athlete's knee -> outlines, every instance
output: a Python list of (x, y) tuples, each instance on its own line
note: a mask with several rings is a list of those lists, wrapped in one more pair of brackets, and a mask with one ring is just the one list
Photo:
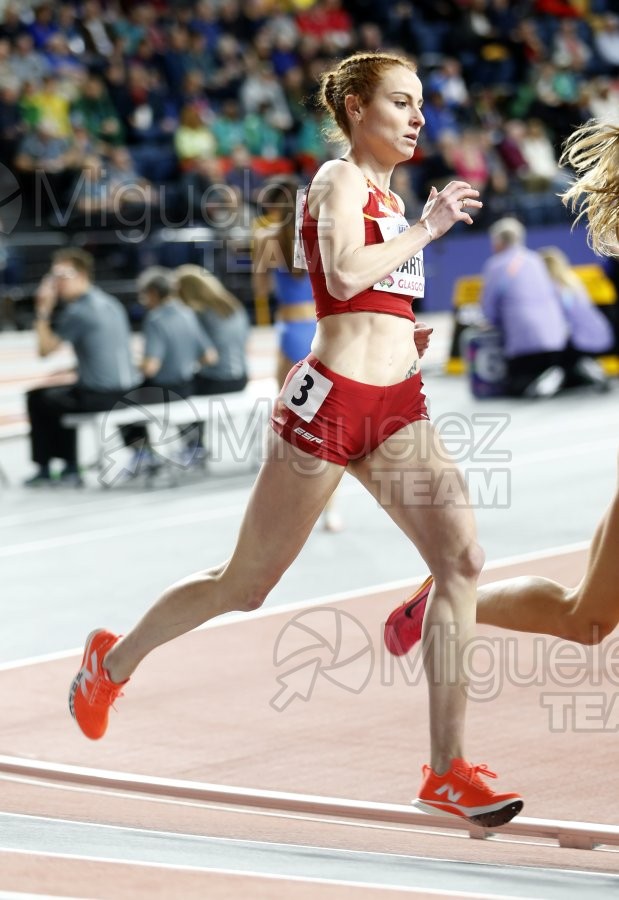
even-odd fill
[(438, 590), (440, 585), (444, 591), (452, 589), (458, 591), (464, 581), (476, 584), (483, 567), (485, 559), (484, 551), (477, 542), (472, 541), (459, 548), (448, 548), (441, 554), (441, 558), (431, 563), (431, 570)]
[(229, 561), (227, 560), (223, 562), (212, 567), (208, 570), (207, 575), (210, 579), (219, 579), (225, 570), (227, 566)]
[(260, 582), (255, 582), (241, 590), (237, 596), (235, 605), (235, 609), (242, 612), (252, 612), (260, 608), (267, 598), (273, 588), (278, 582), (279, 578), (265, 579)]
[(615, 625), (593, 621), (588, 617), (568, 617), (567, 632), (564, 637), (565, 639), (589, 646), (599, 644), (613, 632)]
[(252, 612), (260, 608), (265, 601), (268, 595), (268, 591), (254, 591), (248, 592), (240, 601), (237, 609), (242, 612)]
[(254, 565), (249, 564), (237, 554), (233, 555), (221, 568), (218, 575), (220, 599), (228, 611), (252, 612), (260, 608), (273, 588), (277, 585), (283, 573), (277, 566), (266, 566), (263, 562), (258, 562)]
[(482, 571), (485, 560), (485, 554), (483, 548), (475, 541), (471, 541), (455, 558), (457, 573), (465, 578), (477, 580)]
[(592, 617), (590, 613), (591, 603), (586, 594), (581, 592), (581, 588), (565, 589), (565, 610), (561, 630), (561, 638), (585, 645), (598, 645), (613, 632), (618, 622), (606, 621), (601, 621)]

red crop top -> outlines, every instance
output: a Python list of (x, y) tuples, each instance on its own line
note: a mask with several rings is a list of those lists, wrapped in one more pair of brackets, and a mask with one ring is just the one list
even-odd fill
[[(414, 297), (424, 297), (424, 276), (423, 251), (419, 252), (393, 272), (384, 276), (378, 283), (360, 292), (346, 301), (336, 299), (328, 291), (319, 248), (317, 232), (317, 220), (310, 215), (307, 202), (303, 204), (301, 235), (315, 302), (317, 319), (330, 315), (358, 311), (385, 313), (415, 320), (411, 305)], [(376, 244), (392, 238), (408, 229), (408, 223), (400, 211), (394, 194), (385, 194), (368, 179), (366, 179), (369, 192), (368, 200), (363, 209), (365, 229), (365, 246)]]

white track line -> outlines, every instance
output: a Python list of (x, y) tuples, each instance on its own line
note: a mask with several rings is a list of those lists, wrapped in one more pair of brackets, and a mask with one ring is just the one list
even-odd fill
[(0, 558), (12, 557), (66, 546), (70, 546), (135, 534), (138, 530), (141, 534), (149, 532), (220, 519), (229, 516), (238, 516), (245, 510), (245, 504), (240, 504), (216, 509), (206, 509), (191, 513), (186, 512), (182, 514), (138, 521), (124, 525), (117, 525), (53, 537), (6, 546), (0, 548)]
[[(197, 523), (207, 522), (234, 515), (240, 518), (245, 511), (246, 501), (245, 496), (241, 503), (225, 507), (156, 518), (140, 519), (133, 522), (71, 533), (0, 547), (0, 558), (5, 558), (81, 544), (131, 535), (138, 531), (142, 533)], [(589, 454), (606, 446), (616, 448), (616, 438), (577, 444), (525, 454), (501, 466), (489, 466), (488, 470), (520, 467), (578, 455)], [(354, 484), (360, 493), (364, 490), (360, 485)], [(348, 490), (355, 492), (350, 486)]]
[[(205, 783), (179, 779), (173, 779), (5, 756), (0, 756), (0, 771), (22, 775), (40, 776), (46, 779), (127, 790), (133, 792), (256, 808), (332, 817), (358, 819), (436, 828), (469, 833), (472, 838), (484, 837), (488, 832), (484, 829), (454, 816), (428, 815), (418, 812), (411, 806), (381, 803)], [(593, 850), (598, 845), (619, 847), (619, 827), (600, 824), (518, 817), (500, 828), (500, 834), (527, 838), (531, 837), (557, 840), (560, 847), (589, 849)]]
[[(91, 786), (62, 783), (48, 780), (0, 773), (0, 781), (21, 784), (31, 787), (44, 788), (64, 792), (116, 798), (135, 802), (184, 807), (206, 810), (213, 810), (265, 818), (307, 822), (307, 815), (246, 808), (239, 810), (238, 806), (204, 801), (194, 801), (177, 798), (171, 798)], [(409, 833), (426, 833), (435, 836), (444, 836), (448, 833), (429, 829), (425, 831), (420, 828), (413, 828), (403, 825), (391, 825), (380, 822), (367, 822), (335, 817), (321, 817), (317, 815), (310, 818), (312, 822), (322, 824), (341, 824), (350, 828)], [(467, 839), (467, 834), (449, 836)]]
[[(206, 875), (222, 875), (228, 877), (259, 879), (265, 881), (290, 882), (302, 884), (312, 884), (324, 886), (350, 887), (359, 890), (378, 890), (413, 895), (461, 898), (468, 900), (523, 900), (513, 895), (497, 894), (485, 894), (419, 887), (388, 885), (381, 883), (358, 882), (333, 879), (272, 874), (268, 873), (211, 867), (206, 868), (181, 864), (171, 864), (128, 860), (120, 858), (90, 856), (79, 854), (44, 852), (34, 854), (27, 850), (4, 850), (0, 846), (0, 853), (15, 854), (53, 859), (76, 860), (92, 863), (99, 863), (165, 870), (177, 872), (197, 872)], [(21, 895), (10, 894), (11, 897), (20, 897)], [(38, 895), (23, 895), (29, 897)]]
[[(425, 579), (427, 572), (406, 578), (378, 584), (364, 588), (342, 592), (308, 600), (273, 606), (266, 606), (251, 613), (252, 619), (290, 613), (319, 606), (327, 606), (356, 599), (362, 599), (377, 593), (411, 589)], [(486, 564), (485, 571), (490, 572), (503, 567), (581, 552), (588, 549), (590, 542), (584, 541), (533, 552), (525, 553), (503, 558)], [(23, 667), (53, 662), (82, 655), (84, 647), (79, 647), (0, 663), (0, 672), (7, 671)], [(201, 630), (223, 627), (247, 618), (248, 613), (229, 613), (209, 621), (194, 630)]]

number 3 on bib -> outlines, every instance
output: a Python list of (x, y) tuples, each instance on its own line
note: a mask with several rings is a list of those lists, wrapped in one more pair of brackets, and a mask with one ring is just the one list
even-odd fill
[(300, 395), (299, 397), (293, 396), (290, 401), (296, 408), (305, 404), (308, 398), (308, 392), (314, 385), (314, 379), (307, 373), (304, 378), (304, 382), (299, 389)]
[(333, 386), (333, 382), (317, 371), (305, 360), (291, 378), (283, 392), (281, 398), (285, 405), (306, 422), (312, 421)]

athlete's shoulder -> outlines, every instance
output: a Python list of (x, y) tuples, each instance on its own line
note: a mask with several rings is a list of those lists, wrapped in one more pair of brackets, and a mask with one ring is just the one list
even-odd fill
[(367, 182), (365, 177), (357, 165), (349, 161), (342, 159), (336, 159), (325, 162), (318, 170), (313, 180), (312, 184), (338, 186), (344, 184), (349, 188), (352, 186), (359, 188), (367, 189)]
[(325, 162), (317, 172), (313, 179), (308, 197), (311, 215), (314, 215), (314, 210), (325, 202), (335, 202), (340, 204), (344, 198), (347, 203), (355, 204), (360, 201), (362, 207), (367, 202), (368, 190), (366, 178), (358, 167), (353, 163), (340, 159)]

